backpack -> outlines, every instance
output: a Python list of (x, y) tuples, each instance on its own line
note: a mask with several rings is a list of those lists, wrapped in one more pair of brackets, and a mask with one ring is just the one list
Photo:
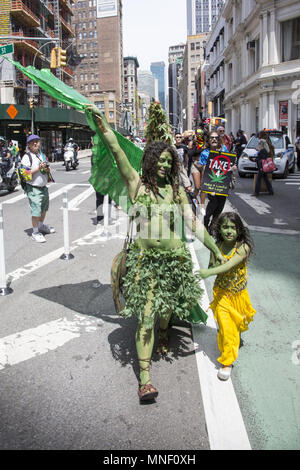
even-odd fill
[(23, 190), (25, 191), (26, 183), (32, 179), (31, 170), (32, 162), (32, 158), (31, 154), (23, 154), (26, 155), (29, 157), (30, 163), (30, 168), (20, 164), (16, 171), (17, 171), (17, 174), (18, 180)]

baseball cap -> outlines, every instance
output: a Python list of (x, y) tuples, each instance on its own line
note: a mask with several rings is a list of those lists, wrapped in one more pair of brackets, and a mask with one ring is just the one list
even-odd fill
[(33, 134), (31, 135), (27, 138), (27, 144), (34, 140), (40, 140), (40, 137), (36, 135)]

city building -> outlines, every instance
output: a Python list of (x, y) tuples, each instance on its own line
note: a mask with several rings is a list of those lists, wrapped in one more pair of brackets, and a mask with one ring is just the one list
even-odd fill
[(74, 70), (74, 87), (96, 104), (105, 114), (106, 118), (112, 127), (122, 131), (122, 121), (123, 115), (122, 111), (123, 95), (123, 46), (122, 23), (122, 0), (115, 0), (107, 2), (107, 0), (73, 0), (73, 28), (75, 29), (76, 45), (81, 60)]
[[(49, 152), (52, 146), (64, 143), (71, 134), (83, 146), (87, 145), (90, 141), (87, 123), (83, 114), (74, 110), (69, 110), (63, 107), (31, 81), (10, 63), (3, 58), (0, 65), (0, 135), (4, 135), (8, 139), (18, 140), (20, 148), (24, 149), (26, 144), (26, 136), (32, 129), (40, 134), (44, 151)], [(68, 51), (67, 65), (53, 71), (59, 78), (68, 84), (72, 85), (73, 72), (69, 62), (71, 47), (73, 43), (74, 31), (71, 25), (72, 11), (72, 0), (37, 0), (33, 1), (21, 0), (0, 0), (0, 41), (2, 45), (13, 43), (14, 52), (7, 56), (17, 61), (24, 66), (33, 65), (37, 68), (49, 68), (51, 51), (56, 45)], [(13, 114), (9, 113), (8, 109), (11, 104), (17, 109)], [(31, 97), (34, 101), (34, 109), (30, 110), (29, 103)]]
[(161, 62), (155, 62), (151, 63), (150, 68), (151, 71), (153, 76), (158, 80), (158, 94), (159, 100), (161, 104), (164, 109), (166, 108), (165, 91), (165, 64), (162, 60)]
[(207, 33), (211, 31), (213, 26), (216, 22), (218, 18), (219, 14), (222, 9), (224, 4), (224, 0), (187, 0), (187, 33), (189, 36), (203, 33)]
[(201, 102), (202, 112), (202, 118), (208, 118), (208, 102), (212, 102), (212, 111), (214, 117), (225, 117), (224, 105), (225, 89), (225, 74), (224, 51), (226, 47), (225, 38), (225, 21), (224, 16), (220, 15), (207, 41), (205, 48), (205, 60), (203, 65), (196, 81), (196, 85), (198, 92), (198, 102)]
[(136, 133), (139, 128), (139, 110), (138, 85), (137, 72), (139, 67), (139, 63), (136, 57), (124, 57), (124, 96), (123, 123), (123, 127), (131, 132), (135, 132)]
[(300, 4), (298, 0), (267, 0), (260, 2), (253, 0), (242, 0), (238, 1), (228, 0), (223, 12), (225, 20), (225, 36), (226, 48), (224, 52), (225, 72), (225, 95), (224, 104), (228, 130), (236, 132), (240, 127), (250, 135), (264, 128), (270, 128), (281, 129), (288, 132), (289, 137), (293, 142), (300, 131), (300, 94), (299, 90), (300, 76)]
[(181, 43), (181, 44), (169, 47), (168, 59), (169, 63), (168, 70), (168, 93), (169, 99), (168, 103), (169, 113), (169, 119), (170, 123), (175, 131), (182, 131), (182, 102), (181, 98), (179, 94), (178, 85), (178, 79), (180, 70), (182, 66), (185, 44)]
[(182, 122), (183, 130), (191, 129), (196, 126), (198, 115), (197, 92), (196, 94), (195, 78), (198, 68), (201, 67), (204, 61), (204, 48), (210, 33), (204, 33), (202, 34), (188, 36), (183, 58), (182, 67), (178, 82), (178, 89), (181, 100), (182, 114)]
[(149, 96), (151, 101), (153, 99), (157, 101), (159, 99), (158, 94), (158, 81), (153, 75), (150, 71), (144, 70), (139, 70), (138, 73), (138, 91), (144, 93)]

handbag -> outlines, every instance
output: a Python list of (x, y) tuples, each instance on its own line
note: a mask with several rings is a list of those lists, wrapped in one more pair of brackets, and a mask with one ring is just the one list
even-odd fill
[(262, 169), (264, 173), (270, 173), (276, 170), (277, 168), (273, 161), (274, 160), (270, 157), (267, 158), (262, 160)]
[[(120, 297), (123, 293), (123, 288), (124, 278), (126, 274), (126, 262), (127, 256), (130, 246), (133, 241), (132, 232), (133, 234), (133, 226), (134, 216), (130, 216), (130, 220), (127, 234), (124, 242), (122, 251), (117, 254), (114, 258), (112, 263), (111, 272), (111, 280), (112, 294), (115, 307), (116, 313), (120, 314), (125, 307), (125, 303), (121, 299)], [(134, 199), (135, 200), (141, 185), (141, 181), (139, 181), (136, 191)]]

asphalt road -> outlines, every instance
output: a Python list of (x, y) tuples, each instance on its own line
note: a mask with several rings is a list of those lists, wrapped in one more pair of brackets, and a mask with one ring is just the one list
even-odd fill
[[(95, 225), (95, 194), (89, 187), (90, 161), (83, 158), (77, 171), (66, 173), (61, 162), (53, 163), (54, 184), (49, 191), (53, 196), (46, 222), (54, 226), (58, 232), (46, 236), (48, 243), (38, 244), (31, 240), (30, 215), (26, 198), (21, 198), (22, 190), (0, 197), (4, 210), (5, 260), (6, 271), (13, 293), (0, 299), (1, 311), (0, 334), (0, 368), (1, 380), (0, 449), (82, 449), (206, 450), (212, 447), (213, 436), (205, 401), (201, 395), (206, 394), (205, 373), (199, 379), (199, 362), (194, 341), (199, 342), (199, 347), (214, 365), (216, 358), (216, 331), (209, 327), (191, 331), (188, 325), (179, 323), (172, 328), (171, 353), (166, 361), (155, 356), (151, 366), (153, 383), (159, 390), (159, 397), (153, 405), (140, 405), (137, 396), (137, 361), (134, 342), (135, 320), (124, 320), (115, 314), (112, 300), (109, 275), (112, 258), (121, 248), (126, 229), (124, 216), (114, 207), (109, 240), (103, 234), (103, 227)], [(232, 382), (252, 449), (300, 449), (299, 366), (297, 345), (300, 337), (296, 287), (299, 283), (299, 241), (300, 225), (298, 205), (300, 174), (292, 178), (274, 181), (275, 197), (261, 196), (254, 209), (249, 203), (247, 196), (252, 190), (253, 179), (239, 179), (226, 209), (238, 210), (250, 228), (256, 245), (256, 253), (249, 266), (249, 293), (258, 314), (245, 336), (245, 341), (232, 375)], [(64, 252), (62, 204), (63, 189), (69, 187), (69, 219), (72, 260), (63, 262), (59, 256)], [(195, 241), (194, 247), (200, 266), (206, 266), (208, 253)], [(205, 284), (210, 298), (212, 285), (210, 280)], [(222, 415), (217, 420), (221, 427)]]

